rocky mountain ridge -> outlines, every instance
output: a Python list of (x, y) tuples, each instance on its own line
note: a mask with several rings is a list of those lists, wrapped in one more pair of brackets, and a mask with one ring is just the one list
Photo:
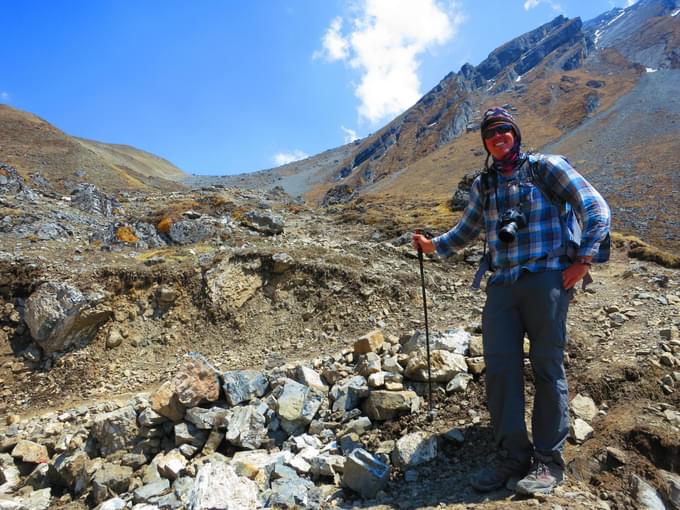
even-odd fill
[(129, 146), (103, 143), (70, 136), (37, 116), (0, 104), (0, 161), (15, 168), (27, 182), (45, 177), (50, 183), (55, 193), (67, 194), (80, 182), (94, 183), (101, 189), (111, 192), (119, 190), (155, 190), (174, 191), (183, 188), (176, 181), (187, 175), (168, 161), (149, 153)]
[[(282, 175), (276, 168), (260, 174), (276, 176), (273, 182), (295, 195), (302, 194), (314, 204), (335, 201), (340, 196), (396, 209), (413, 195), (441, 205), (448, 203), (460, 178), (483, 167), (485, 153), (480, 145), (478, 128), (481, 110), (495, 103), (508, 106), (523, 127), (525, 149), (557, 151), (570, 159), (583, 174), (613, 191), (605, 197), (614, 209), (614, 229), (641, 237), (646, 241), (668, 250), (679, 234), (672, 215), (679, 211), (674, 206), (666, 213), (656, 199), (646, 202), (643, 214), (649, 217), (653, 228), (640, 228), (640, 222), (630, 213), (639, 209), (641, 199), (613, 185), (611, 165), (619, 161), (645, 181), (644, 192), (659, 196), (677, 188), (663, 174), (662, 166), (680, 147), (680, 108), (674, 98), (680, 30), (677, 4), (669, 0), (643, 0), (626, 9), (614, 9), (585, 23), (560, 17), (497, 48), (479, 66), (464, 65), (458, 73), (450, 73), (412, 107), (382, 129), (323, 162), (314, 162), (315, 183), (291, 179), (295, 172), (306, 172), (306, 161), (296, 162), (292, 174)], [(626, 130), (636, 135), (623, 137), (609, 136), (613, 109), (626, 118)], [(663, 144), (650, 125), (655, 123), (655, 115), (642, 113), (645, 108), (649, 112), (663, 111), (664, 123), (668, 133)], [(209, 181), (246, 187), (258, 186), (263, 177), (250, 184), (248, 175), (220, 178)], [(588, 130), (587, 140), (573, 135), (581, 126), (599, 124), (600, 130)], [(655, 80), (665, 90), (662, 94), (649, 95), (648, 81)], [(645, 107), (630, 110), (636, 103)], [(371, 222), (369, 215), (359, 220)], [(336, 198), (323, 198), (329, 192)]]

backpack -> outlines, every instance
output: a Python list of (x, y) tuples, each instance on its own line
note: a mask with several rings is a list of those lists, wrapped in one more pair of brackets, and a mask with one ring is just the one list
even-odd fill
[[(559, 249), (547, 253), (545, 257), (566, 256), (573, 261), (576, 257), (580, 243), (582, 231), (580, 221), (571, 205), (559, 197), (547, 184), (544, 179), (546, 163), (542, 154), (528, 156), (529, 167), (528, 178), (540, 191), (549, 202), (559, 210), (561, 227), (563, 236), (563, 242)], [(486, 169), (481, 173), (480, 182), (480, 194), (484, 210), (487, 211), (489, 193), (497, 188), (498, 180), (497, 172), (491, 172)], [(487, 241), (485, 235), (483, 258), (474, 280), (473, 287), (479, 288), (483, 274), (488, 270), (493, 270), (490, 253), (487, 253)], [(609, 261), (611, 249), (611, 240), (608, 232), (606, 237), (601, 241), (598, 252), (593, 256), (592, 261), (598, 263)], [(587, 273), (583, 285), (584, 289), (592, 280)]]

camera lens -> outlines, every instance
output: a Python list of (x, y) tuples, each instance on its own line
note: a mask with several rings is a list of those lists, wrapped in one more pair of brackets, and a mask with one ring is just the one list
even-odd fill
[(518, 226), (516, 222), (511, 222), (501, 228), (498, 235), (501, 240), (506, 243), (510, 243), (514, 241), (516, 237), (517, 229), (518, 231)]

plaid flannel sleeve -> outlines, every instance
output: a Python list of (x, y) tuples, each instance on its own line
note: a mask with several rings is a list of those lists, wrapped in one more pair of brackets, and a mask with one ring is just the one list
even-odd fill
[(610, 210), (605, 200), (596, 189), (563, 158), (559, 156), (548, 156), (546, 160), (546, 183), (558, 196), (569, 203), (575, 210), (582, 222), (582, 234), (578, 256), (593, 256), (597, 254), (601, 242), (609, 232), (611, 219)]
[(440, 236), (433, 238), (433, 242), (437, 252), (441, 256), (448, 257), (471, 241), (476, 238), (480, 231), (483, 223), (483, 204), (481, 198), (481, 178), (477, 177), (473, 183), (470, 190), (470, 198), (468, 203), (459, 222), (451, 230)]

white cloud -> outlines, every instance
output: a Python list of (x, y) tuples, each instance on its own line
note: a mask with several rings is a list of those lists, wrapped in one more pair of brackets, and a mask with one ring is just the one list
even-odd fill
[(536, 7), (541, 3), (548, 4), (554, 11), (561, 12), (562, 10), (561, 5), (551, 0), (526, 0), (524, 3), (524, 9), (527, 11)]
[(346, 59), (349, 54), (349, 42), (341, 35), (342, 19), (338, 17), (334, 19), (325, 34), (322, 40), (323, 50), (315, 52), (313, 56), (314, 59), (324, 58), (329, 62)]
[(637, 0), (626, 0), (626, 7), (629, 7), (637, 3)]
[(278, 166), (284, 165), (298, 160), (304, 159), (310, 156), (302, 150), (297, 149), (290, 152), (285, 152), (279, 153), (273, 156), (272, 161)]
[(343, 22), (338, 17), (333, 21), (322, 41), (323, 51), (315, 53), (315, 57), (323, 56), (329, 61), (342, 60), (360, 72), (361, 76), (355, 86), (355, 94), (360, 101), (359, 112), (360, 119), (375, 123), (400, 113), (413, 104), (421, 97), (418, 69), (420, 64), (419, 55), (451, 40), (464, 20), (457, 0), (448, 0), (445, 6), (441, 0), (360, 0), (358, 14), (346, 24), (350, 29), (346, 36), (341, 33)]
[(344, 142), (345, 144), (350, 143), (358, 139), (357, 132), (354, 130), (350, 128), (346, 128), (342, 125), (341, 128), (344, 133)]
[(9, 102), (10, 98), (10, 94), (4, 91), (0, 91), (0, 101), (5, 102)]

